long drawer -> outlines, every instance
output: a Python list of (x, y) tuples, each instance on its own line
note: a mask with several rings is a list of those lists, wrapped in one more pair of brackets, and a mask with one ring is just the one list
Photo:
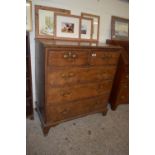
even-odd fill
[(107, 80), (105, 81), (100, 83), (82, 84), (70, 86), (58, 87), (52, 87), (49, 85), (48, 84), (47, 97), (47, 104), (51, 104), (55, 103), (60, 102), (72, 101), (86, 98), (98, 96), (108, 93), (109, 94), (111, 90), (112, 84), (112, 80)]
[(70, 68), (48, 68), (48, 84), (50, 84), (52, 86), (56, 86), (71, 85), (75, 83), (79, 83), (94, 82), (99, 82), (105, 80), (113, 80), (113, 78), (115, 73), (116, 67), (114, 66), (105, 66), (103, 67), (90, 67), (82, 68), (78, 67)]
[(47, 121), (50, 122), (50, 121), (53, 122), (59, 121), (74, 117), (76, 116), (85, 114), (97, 111), (97, 110), (101, 110), (107, 107), (108, 96), (106, 95), (101, 97), (89, 99), (76, 101), (77, 102), (72, 102), (64, 104), (62, 104), (58, 106), (48, 106), (47, 109)]

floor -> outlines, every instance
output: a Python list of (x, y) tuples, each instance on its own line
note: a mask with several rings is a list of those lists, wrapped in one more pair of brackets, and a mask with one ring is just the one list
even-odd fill
[(119, 105), (115, 112), (109, 108), (108, 112), (106, 116), (102, 116), (100, 113), (91, 115), (70, 121), (61, 124), (55, 127), (51, 128), (47, 136), (44, 137), (41, 130), (39, 118), (35, 112), (35, 120), (27, 120), (27, 155), (129, 155), (129, 136), (128, 132), (129, 124), (129, 105)]

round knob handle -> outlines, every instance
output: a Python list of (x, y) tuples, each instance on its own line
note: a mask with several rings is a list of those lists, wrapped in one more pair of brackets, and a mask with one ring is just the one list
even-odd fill
[(68, 76), (71, 77), (73, 77), (75, 74), (72, 72), (70, 72)]
[(77, 56), (78, 55), (74, 54), (73, 53), (72, 58), (76, 58)]
[(70, 56), (68, 54), (64, 54), (64, 58), (66, 59)]

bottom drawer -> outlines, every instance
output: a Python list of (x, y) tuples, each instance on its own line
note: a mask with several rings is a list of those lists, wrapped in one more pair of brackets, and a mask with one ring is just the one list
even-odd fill
[(119, 91), (117, 102), (119, 104), (128, 103), (129, 101), (129, 90), (127, 85), (121, 85), (121, 87)]
[(109, 94), (105, 96), (99, 97), (97, 98), (82, 100), (74, 102), (62, 104), (57, 106), (49, 106), (47, 109), (47, 122), (54, 122), (63, 120), (78, 116), (90, 113), (94, 111), (94, 112), (103, 108), (107, 106)]

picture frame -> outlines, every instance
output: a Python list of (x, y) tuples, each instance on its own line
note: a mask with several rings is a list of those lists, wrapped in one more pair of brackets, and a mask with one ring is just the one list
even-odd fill
[(93, 19), (84, 17), (79, 18), (81, 19), (80, 24), (81, 22), (80, 31), (80, 39), (83, 41), (92, 41), (93, 27)]
[(69, 10), (59, 8), (49, 7), (45, 6), (35, 5), (35, 37), (38, 38), (54, 39), (55, 35), (55, 31), (54, 14), (56, 13), (69, 14), (72, 12)]
[(81, 15), (81, 17), (90, 18), (93, 20), (93, 24), (92, 37), (92, 41), (98, 42), (99, 41), (99, 37), (100, 23), (100, 16), (92, 14), (82, 12)]
[(59, 13), (55, 13), (55, 39), (64, 40), (74, 40), (79, 41), (80, 39), (80, 16), (63, 14)]
[(123, 18), (122, 17), (112, 16), (111, 19), (111, 39), (114, 40), (129, 40), (129, 19)]
[(31, 30), (32, 32), (32, 1), (26, 1), (26, 31), (30, 32)]

